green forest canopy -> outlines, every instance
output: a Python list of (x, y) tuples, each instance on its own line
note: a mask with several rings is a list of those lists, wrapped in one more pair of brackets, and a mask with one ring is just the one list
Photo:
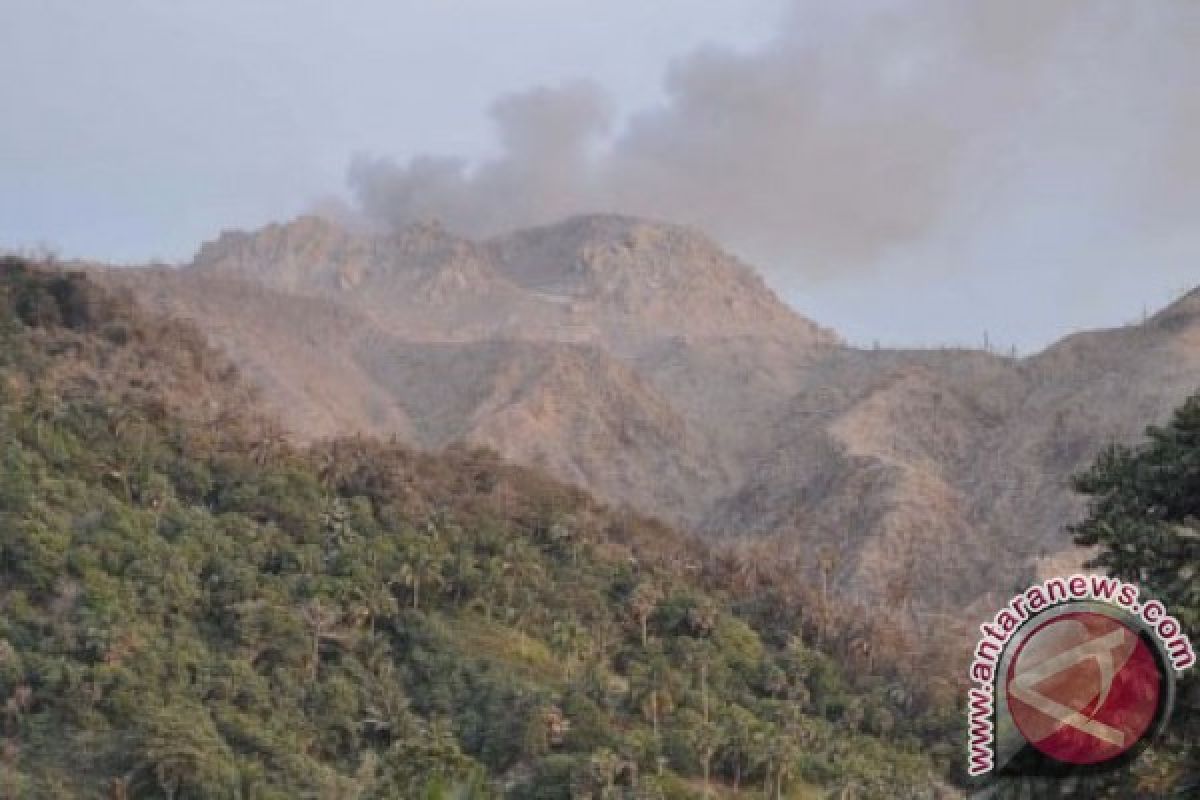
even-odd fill
[(291, 446), (232, 368), (184, 324), (150, 317), (81, 276), (9, 260), (0, 265), (0, 610), (0, 794), (35, 797), (295, 798), (300, 797), (699, 797), (707, 786), (728, 796), (804, 796), (811, 788), (855, 786), (873, 796), (918, 797), (956, 761), (949, 733), (959, 729), (952, 685), (916, 692), (897, 666), (859, 661), (813, 598), (680, 535), (656, 522), (603, 506), (585, 494), (471, 449), (424, 455), (392, 443), (350, 438), (302, 449)]

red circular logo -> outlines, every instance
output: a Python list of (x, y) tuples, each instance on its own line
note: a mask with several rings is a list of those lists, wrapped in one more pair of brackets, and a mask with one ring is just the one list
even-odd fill
[(1055, 617), (1033, 630), (1017, 649), (1008, 669), (1006, 689), (1008, 706), (1015, 725), (1027, 741), (1044, 754), (1060, 762), (1083, 765), (1103, 762), (1125, 753), (1144, 737), (1157, 716), (1163, 680), (1157, 660), (1140, 636), (1119, 620), (1103, 613), (1079, 611)]

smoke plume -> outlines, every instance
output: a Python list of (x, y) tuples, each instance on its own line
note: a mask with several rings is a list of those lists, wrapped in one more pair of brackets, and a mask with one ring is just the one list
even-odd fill
[(1181, 0), (1137, 4), (1123, 0), (872, 1), (847, 4), (805, 0), (795, 3), (773, 38), (754, 52), (707, 47), (677, 60), (665, 75), (665, 102), (617, 121), (601, 88), (585, 82), (515, 93), (497, 100), (491, 110), (501, 146), (500, 156), (477, 164), (449, 156), (421, 155), (402, 164), (384, 157), (357, 156), (349, 171), (350, 184), (363, 213), (390, 226), (431, 218), (470, 235), (486, 235), (583, 212), (621, 212), (696, 225), (757, 258), (816, 276), (876, 262), (884, 252), (974, 221), (1046, 187), (1056, 197), (1142, 210), (1142, 214), (1187, 219), (1200, 209), (1200, 153), (1195, 133), (1200, 116), (1200, 4)]

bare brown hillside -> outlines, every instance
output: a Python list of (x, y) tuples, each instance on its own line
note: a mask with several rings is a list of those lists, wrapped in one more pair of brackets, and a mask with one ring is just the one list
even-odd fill
[(607, 498), (719, 536), (779, 535), (812, 553), (812, 578), (822, 575), (863, 599), (912, 599), (914, 611), (942, 609), (1009, 591), (1044, 559), (1070, 550), (1063, 526), (1081, 510), (1066, 482), (1106, 441), (1131, 439), (1200, 386), (1200, 297), (1191, 295), (1139, 326), (1074, 335), (1032, 358), (1016, 360), (971, 350), (901, 351), (854, 349), (784, 305), (751, 269), (693, 230), (619, 217), (595, 215), (475, 243), (428, 224), (385, 235), (366, 235), (311, 217), (249, 233), (227, 233), (202, 248), (191, 266), (176, 270), (114, 270), (104, 273), (153, 305), (194, 320), (258, 381), (296, 436), (309, 439), (352, 430), (391, 435), (433, 449), (461, 440), (490, 445), (513, 460), (540, 465)]

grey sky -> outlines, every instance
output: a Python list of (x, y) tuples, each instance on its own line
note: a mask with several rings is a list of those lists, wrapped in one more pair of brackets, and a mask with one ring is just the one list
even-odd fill
[(993, 342), (1028, 350), (1072, 329), (1125, 322), (1200, 280), (1200, 78), (1200, 5), (1189, 0), (982, 0), (864, 0), (851, 4), (798, 0), (656, 1), (488, 0), (316, 2), (312, 0), (0, 1), (0, 99), (11, 120), (0, 128), (0, 245), (51, 244), (65, 255), (120, 261), (181, 260), (222, 227), (249, 227), (294, 215), (325, 196), (357, 197), (365, 214), (389, 223), (432, 213), (467, 231), (483, 232), (587, 210), (626, 211), (696, 224), (754, 262), (798, 309), (861, 343), (977, 343), (987, 329)]

